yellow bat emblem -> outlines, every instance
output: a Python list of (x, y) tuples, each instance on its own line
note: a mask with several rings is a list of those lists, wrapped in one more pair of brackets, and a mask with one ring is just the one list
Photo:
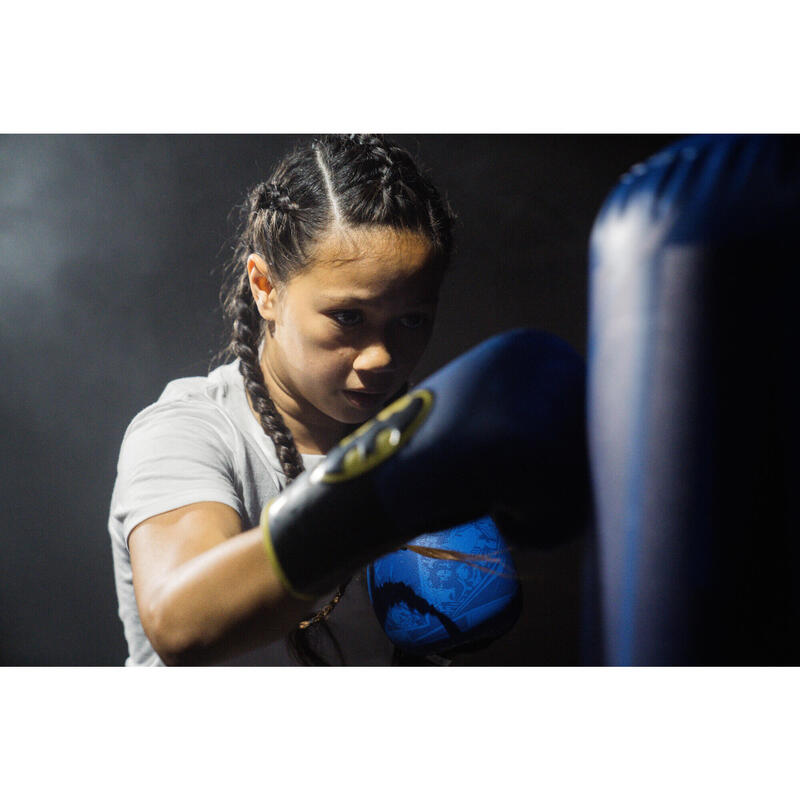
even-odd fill
[(420, 426), (431, 410), (434, 399), (432, 392), (423, 389), (413, 391), (397, 400), (340, 442), (311, 474), (310, 479), (312, 483), (335, 483), (350, 480), (363, 474), (384, 462), (406, 442)]

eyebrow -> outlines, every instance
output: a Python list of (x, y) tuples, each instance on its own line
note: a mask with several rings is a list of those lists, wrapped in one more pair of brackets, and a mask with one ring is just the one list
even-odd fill
[[(365, 295), (347, 294), (338, 295), (332, 294), (323, 294), (320, 299), (325, 303), (338, 304), (358, 304), (375, 302), (381, 300), (380, 296)], [(438, 296), (430, 296), (412, 301), (409, 305), (433, 305), (437, 304), (439, 300)]]

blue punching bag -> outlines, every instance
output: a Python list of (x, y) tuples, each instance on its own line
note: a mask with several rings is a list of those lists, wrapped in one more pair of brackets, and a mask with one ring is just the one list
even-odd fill
[(502, 635), (514, 625), (521, 611), (521, 588), (507, 545), (489, 516), (471, 523), (416, 538), (410, 544), (421, 547), (454, 552), (459, 561), (423, 555), (407, 549), (398, 550), (376, 560), (367, 568), (367, 585), (370, 599), (378, 619), (389, 639), (404, 653), (420, 656), (451, 653), (460, 648), (481, 646)]
[(617, 665), (783, 664), (800, 662), (800, 519), (795, 489), (798, 484), (798, 356), (800, 341), (797, 306), (800, 295), (800, 142), (795, 136), (690, 136), (633, 168), (611, 192), (599, 214), (591, 236), (588, 406), (590, 451), (598, 536), (597, 541), (605, 663)]

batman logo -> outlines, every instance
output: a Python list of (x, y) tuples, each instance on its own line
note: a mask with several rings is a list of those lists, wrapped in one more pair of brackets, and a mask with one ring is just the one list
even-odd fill
[(383, 463), (409, 439), (428, 415), (433, 405), (433, 394), (427, 390), (416, 390), (397, 400), (339, 443), (310, 475), (311, 482), (335, 483), (353, 479)]

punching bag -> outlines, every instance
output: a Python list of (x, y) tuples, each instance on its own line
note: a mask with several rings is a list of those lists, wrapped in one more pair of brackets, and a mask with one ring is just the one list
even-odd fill
[(610, 193), (597, 218), (591, 235), (588, 405), (590, 450), (597, 528), (597, 563), (605, 663), (616, 665), (731, 665), (800, 663), (800, 521), (797, 510), (798, 395), (797, 360), (800, 349), (798, 254), (800, 235), (800, 141), (793, 136), (690, 136), (633, 168)]

